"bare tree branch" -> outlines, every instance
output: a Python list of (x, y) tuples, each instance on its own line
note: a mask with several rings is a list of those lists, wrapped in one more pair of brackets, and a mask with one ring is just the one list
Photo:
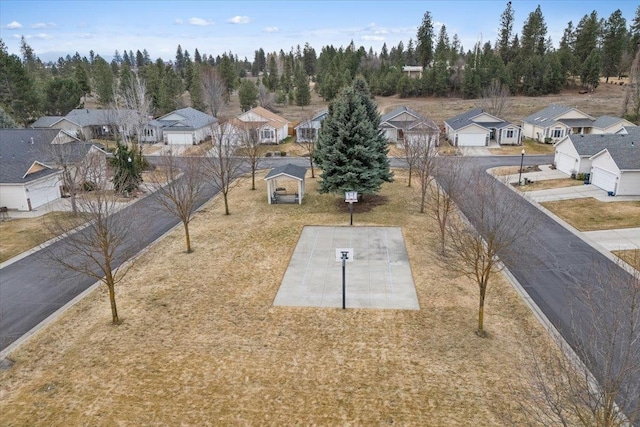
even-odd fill
[(485, 111), (497, 117), (500, 117), (508, 112), (512, 103), (509, 90), (507, 86), (502, 84), (499, 80), (493, 79), (490, 85), (483, 89), (480, 103), (480, 107)]
[(205, 99), (210, 109), (213, 116), (216, 117), (221, 114), (226, 104), (225, 98), (227, 89), (226, 84), (216, 69), (212, 67), (207, 67), (202, 76)]

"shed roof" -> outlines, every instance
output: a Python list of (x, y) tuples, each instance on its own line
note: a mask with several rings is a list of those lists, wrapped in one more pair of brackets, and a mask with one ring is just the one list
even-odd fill
[(298, 166), (293, 164), (285, 164), (287, 165), (280, 166), (273, 169), (266, 175), (265, 180), (273, 179), (278, 176), (285, 175), (290, 177), (301, 181), (305, 178), (307, 170), (305, 167)]

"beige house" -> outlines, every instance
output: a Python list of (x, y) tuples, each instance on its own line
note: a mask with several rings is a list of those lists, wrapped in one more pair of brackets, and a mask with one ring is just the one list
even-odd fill
[(262, 107), (259, 106), (243, 113), (236, 118), (240, 121), (249, 124), (249, 127), (256, 129), (258, 133), (260, 143), (271, 144), (276, 144), (284, 140), (288, 135), (288, 128), (289, 122), (284, 118)]

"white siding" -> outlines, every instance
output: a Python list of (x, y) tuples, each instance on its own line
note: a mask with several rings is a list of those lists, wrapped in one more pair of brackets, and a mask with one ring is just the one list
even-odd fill
[(640, 195), (640, 171), (622, 171), (618, 185), (617, 194), (621, 196), (626, 195), (632, 195), (636, 196)]
[(482, 146), (486, 146), (486, 134), (472, 134), (458, 133), (458, 137), (457, 146), (462, 147)]
[(194, 141), (193, 140), (193, 135), (191, 132), (185, 133), (171, 133), (164, 131), (165, 142), (170, 145), (193, 145)]
[(29, 211), (29, 205), (26, 199), (30, 200), (32, 209), (36, 209), (44, 204), (51, 202), (60, 198), (60, 172), (25, 184), (2, 184), (0, 187), (0, 206), (4, 206), (10, 209), (25, 211)]
[(28, 210), (25, 192), (23, 184), (0, 184), (0, 206), (10, 209), (24, 210)]
[(592, 159), (591, 175), (590, 179), (592, 184), (606, 191), (612, 191), (617, 193), (617, 186), (619, 179), (620, 171), (608, 152), (605, 151)]
[(556, 154), (555, 152), (554, 162), (556, 166), (556, 169), (568, 175), (579, 172), (579, 156), (572, 142), (567, 138), (556, 144), (555, 148)]

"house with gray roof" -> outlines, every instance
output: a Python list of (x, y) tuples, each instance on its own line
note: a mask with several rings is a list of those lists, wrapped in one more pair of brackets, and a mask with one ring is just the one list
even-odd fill
[(135, 123), (139, 114), (136, 110), (124, 109), (74, 109), (65, 116), (44, 116), (40, 118), (29, 127), (34, 128), (47, 128), (64, 130), (68, 133), (73, 136), (87, 141), (98, 138), (114, 138), (116, 130), (131, 135), (134, 133), (132, 123)]
[(154, 143), (163, 142), (168, 145), (196, 145), (212, 136), (212, 126), (216, 126), (218, 121), (215, 117), (190, 107), (180, 109), (175, 110), (161, 117), (151, 121), (148, 124), (143, 130), (143, 135), (138, 139), (142, 142), (147, 142)]
[(539, 142), (555, 143), (569, 134), (589, 134), (591, 132), (595, 118), (575, 108), (557, 104), (553, 104), (523, 119), (523, 124), (522, 133), (523, 137), (533, 139)]
[(554, 145), (555, 149), (554, 163), (557, 169), (569, 175), (580, 174), (590, 174), (591, 183), (616, 194), (621, 194), (619, 190), (628, 195), (632, 193), (640, 194), (640, 152), (637, 148), (640, 144), (640, 132), (634, 135), (628, 134), (600, 134), (584, 135), (570, 134)]
[(456, 116), (445, 121), (445, 131), (447, 139), (452, 145), (462, 147), (475, 147), (488, 146), (492, 141), (502, 145), (521, 145), (521, 136), (520, 127), (490, 114), (479, 108), (477, 108)]
[(622, 195), (636, 196), (640, 195), (640, 145), (637, 138), (630, 138), (628, 135), (619, 137), (620, 143), (610, 145), (589, 158), (592, 162), (590, 180), (592, 184), (614, 195), (624, 196)]
[(63, 184), (62, 173), (58, 153), (64, 152), (69, 166), (77, 165), (85, 160), (89, 155), (93, 156), (99, 153), (100, 161), (91, 164), (100, 166), (95, 169), (87, 172), (93, 176), (104, 175), (106, 166), (106, 153), (95, 145), (75, 140), (69, 143), (69, 135), (60, 129), (0, 129), (0, 206), (16, 210), (29, 211), (40, 207), (45, 204), (58, 199), (62, 196)]
[(322, 121), (327, 117), (328, 113), (328, 109), (324, 109), (314, 114), (311, 118), (302, 121), (297, 125), (294, 128), (296, 136), (296, 142), (303, 143), (309, 143), (317, 141), (318, 136)]
[(599, 117), (593, 122), (592, 127), (592, 134), (608, 134), (617, 132), (623, 128), (628, 127), (635, 127), (635, 124), (623, 118), (605, 115)]
[(440, 129), (434, 121), (424, 117), (414, 110), (405, 106), (401, 106), (381, 116), (381, 120), (379, 128), (383, 133), (389, 143), (393, 143), (401, 145), (406, 141), (423, 139), (426, 135), (434, 146), (439, 146), (439, 141)]

